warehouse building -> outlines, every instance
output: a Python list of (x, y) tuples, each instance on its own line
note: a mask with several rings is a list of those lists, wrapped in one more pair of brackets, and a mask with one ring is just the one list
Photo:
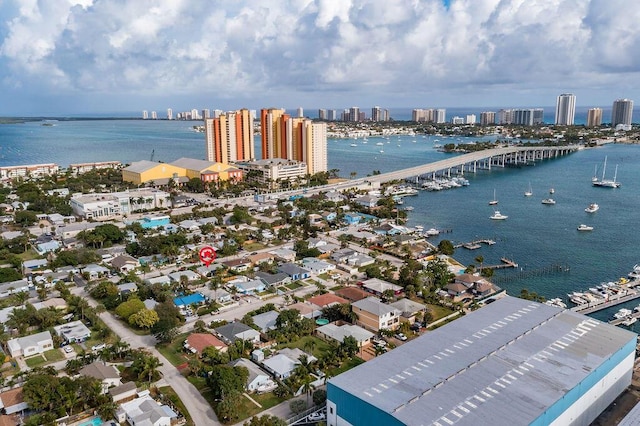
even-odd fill
[(524, 424), (537, 426), (548, 425), (588, 425), (630, 385), (637, 338), (636, 334), (571, 311), (507, 296), (485, 307), (331, 379), (328, 383), (327, 422), (329, 426), (382, 424), (387, 425), (416, 425), (455, 426), (490, 424), (494, 426)]

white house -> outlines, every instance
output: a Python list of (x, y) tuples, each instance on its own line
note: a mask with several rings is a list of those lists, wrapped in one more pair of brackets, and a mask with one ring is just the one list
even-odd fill
[(46, 351), (53, 349), (53, 342), (52, 337), (49, 331), (43, 332), (28, 336), (12, 339), (7, 342), (7, 346), (11, 356), (15, 358), (20, 356), (27, 357), (44, 353)]
[(161, 405), (148, 395), (146, 395), (122, 404), (115, 414), (119, 423), (126, 421), (133, 426), (171, 426), (171, 420), (177, 418), (177, 414), (170, 409), (170, 407)]
[(246, 390), (250, 392), (256, 392), (258, 393), (267, 392), (276, 388), (277, 384), (273, 380), (268, 374), (260, 369), (257, 365), (245, 358), (240, 358), (232, 362), (231, 365), (245, 367), (249, 372), (249, 376), (246, 385)]
[(102, 387), (102, 393), (106, 394), (109, 388), (121, 385), (120, 373), (117, 368), (112, 365), (107, 365), (103, 362), (95, 361), (79, 370), (80, 375), (91, 377), (100, 380)]
[(83, 323), (78, 320), (66, 324), (54, 326), (54, 331), (68, 343), (83, 342), (90, 338), (91, 333), (90, 329)]

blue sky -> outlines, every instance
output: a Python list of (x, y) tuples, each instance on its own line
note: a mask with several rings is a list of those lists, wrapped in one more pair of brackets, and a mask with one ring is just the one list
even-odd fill
[(640, 42), (640, 2), (623, 0), (269, 0), (251, 1), (135, 0), (0, 0), (0, 115), (54, 115), (127, 111), (205, 108), (233, 109), (243, 107), (326, 108), (367, 107), (545, 106), (553, 105), (558, 93), (576, 93), (578, 106), (607, 106), (620, 97), (639, 98)]

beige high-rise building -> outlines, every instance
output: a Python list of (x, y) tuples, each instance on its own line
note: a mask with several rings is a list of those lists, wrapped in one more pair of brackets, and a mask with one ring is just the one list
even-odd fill
[(480, 113), (480, 124), (484, 126), (488, 125), (492, 125), (495, 124), (496, 120), (496, 113), (492, 111), (485, 111)]
[(301, 118), (292, 118), (282, 109), (263, 109), (261, 113), (262, 151), (262, 159), (269, 159), (279, 158), (298, 161), (306, 163), (308, 175), (328, 170), (327, 161), (327, 128), (326, 123), (314, 123), (311, 119)]
[(254, 135), (253, 130), (253, 117), (251, 113), (247, 108), (239, 110), (220, 114), (218, 117), (205, 119), (205, 126), (206, 157), (207, 161), (217, 162), (227, 164), (230, 162), (250, 160), (255, 159)]
[(587, 127), (597, 127), (601, 126), (602, 122), (602, 108), (591, 108), (588, 110), (587, 119)]

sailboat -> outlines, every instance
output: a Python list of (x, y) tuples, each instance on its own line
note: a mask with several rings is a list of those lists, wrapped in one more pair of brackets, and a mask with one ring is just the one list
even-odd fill
[(618, 166), (616, 165), (614, 176), (613, 180), (605, 179), (606, 165), (607, 161), (607, 157), (605, 155), (602, 177), (599, 181), (597, 178), (592, 179), (592, 185), (594, 186), (610, 188), (617, 188), (621, 186), (620, 182), (617, 182), (617, 174)]
[(532, 188), (531, 189), (531, 184), (529, 181), (529, 186), (528, 190), (524, 193), (524, 196), (528, 197), (533, 195)]
[(496, 197), (496, 190), (494, 189), (493, 199), (490, 202), (489, 200), (489, 205), (494, 205), (498, 204), (498, 201)]

